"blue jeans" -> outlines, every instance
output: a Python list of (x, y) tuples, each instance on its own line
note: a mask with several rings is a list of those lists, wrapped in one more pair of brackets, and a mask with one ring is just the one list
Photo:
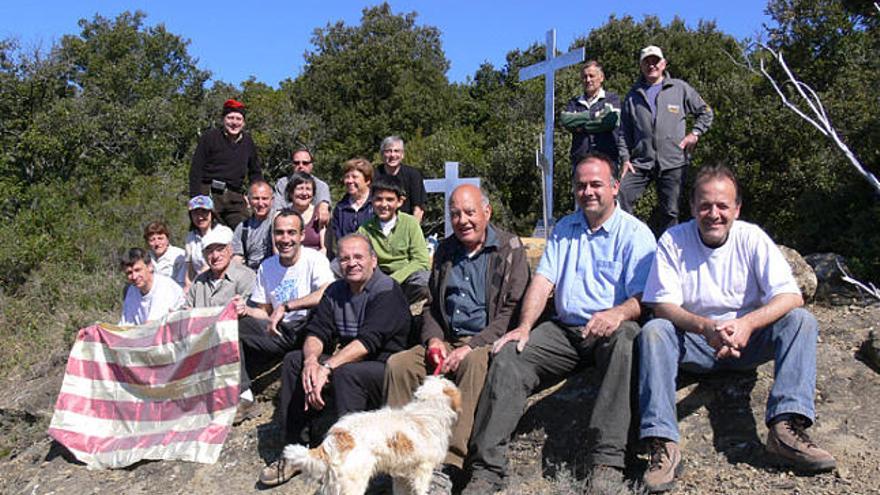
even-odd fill
[(638, 338), (639, 352), (639, 378), (640, 438), (659, 437), (679, 442), (676, 408), (676, 380), (679, 368), (694, 373), (707, 373), (720, 370), (748, 370), (772, 359), (775, 363), (775, 379), (769, 395), (765, 418), (767, 423), (778, 415), (793, 413), (807, 417), (811, 422), (815, 419), (814, 398), (816, 374), (816, 349), (818, 325), (814, 317), (804, 309), (796, 308), (772, 324), (753, 333), (739, 358), (716, 359), (714, 350), (702, 336), (677, 329), (668, 319), (654, 319), (646, 324)]

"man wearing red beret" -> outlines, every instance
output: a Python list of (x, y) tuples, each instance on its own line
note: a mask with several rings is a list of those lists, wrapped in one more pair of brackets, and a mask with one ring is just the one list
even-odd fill
[(243, 131), (245, 123), (245, 104), (230, 98), (223, 104), (223, 127), (212, 129), (202, 134), (192, 159), (189, 177), (189, 196), (210, 195), (213, 199), (215, 210), (221, 221), (232, 229), (248, 216), (247, 207), (243, 193), (243, 183), (246, 173), (252, 182), (263, 177), (254, 142), (248, 133)]

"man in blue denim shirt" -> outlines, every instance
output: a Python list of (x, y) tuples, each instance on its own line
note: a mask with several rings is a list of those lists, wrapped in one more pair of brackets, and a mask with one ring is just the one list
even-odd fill
[(643, 479), (649, 492), (662, 492), (672, 488), (680, 467), (679, 436), (676, 413), (676, 377), (679, 368), (698, 373), (727, 369), (752, 369), (769, 360), (775, 360), (774, 383), (769, 395), (766, 413), (768, 429), (767, 449), (770, 454), (802, 471), (814, 472), (834, 469), (835, 459), (814, 444), (804, 431), (815, 420), (814, 395), (815, 391), (817, 324), (812, 315), (802, 308), (803, 300), (788, 264), (777, 246), (758, 226), (738, 220), (741, 202), (738, 186), (731, 170), (723, 165), (704, 166), (696, 176), (691, 204), (694, 220), (671, 228), (660, 239), (656, 256), (644, 292), (644, 302), (653, 306), (657, 318), (647, 323), (640, 336), (639, 390), (641, 418), (640, 435), (650, 445), (651, 461)]
[[(633, 342), (639, 331), (636, 321), (641, 315), (640, 299), (656, 247), (653, 235), (645, 224), (619, 208), (615, 201), (619, 188), (612, 161), (604, 154), (586, 154), (575, 169), (573, 179), (574, 191), (579, 210), (561, 219), (555, 227), (524, 298), (519, 325), (496, 341), (493, 347), (495, 355), (477, 408), (467, 464), (473, 471), (472, 480), (463, 493), (472, 495), (490, 493), (502, 488), (506, 474), (506, 447), (526, 406), (527, 398), (542, 385), (548, 386), (587, 366), (596, 366), (601, 382), (589, 426), (597, 441), (589, 449), (595, 478), (623, 480), (624, 457), (631, 417), (631, 368), (633, 360)], [(533, 328), (552, 293), (554, 297), (556, 317)]]

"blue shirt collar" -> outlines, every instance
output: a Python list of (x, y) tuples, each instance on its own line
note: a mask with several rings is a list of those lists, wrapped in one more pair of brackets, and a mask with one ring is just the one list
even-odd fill
[(589, 224), (584, 214), (581, 210), (576, 217), (577, 219), (577, 225), (590, 235), (594, 235), (604, 231), (606, 234), (617, 229), (621, 221), (622, 214), (620, 206), (615, 201), (615, 207), (612, 214), (595, 232), (591, 232)]

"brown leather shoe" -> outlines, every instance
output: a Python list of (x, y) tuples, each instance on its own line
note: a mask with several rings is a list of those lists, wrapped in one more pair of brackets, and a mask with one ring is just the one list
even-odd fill
[(238, 425), (247, 420), (256, 417), (258, 414), (258, 408), (255, 401), (240, 400), (232, 425), (234, 426)]
[(658, 493), (668, 491), (674, 487), (676, 477), (680, 476), (683, 468), (679, 448), (676, 442), (661, 438), (649, 438), (650, 463), (643, 477), (643, 482), (647, 491), (651, 493)]
[(301, 472), (285, 458), (281, 457), (279, 459), (262, 469), (259, 478), (260, 483), (269, 487), (277, 486), (288, 481)]
[(766, 448), (767, 452), (782, 462), (799, 470), (812, 473), (833, 470), (836, 466), (836, 461), (830, 453), (820, 448), (810, 439), (805, 430), (808, 426), (809, 420), (802, 416), (795, 414), (771, 424), (768, 433)]

